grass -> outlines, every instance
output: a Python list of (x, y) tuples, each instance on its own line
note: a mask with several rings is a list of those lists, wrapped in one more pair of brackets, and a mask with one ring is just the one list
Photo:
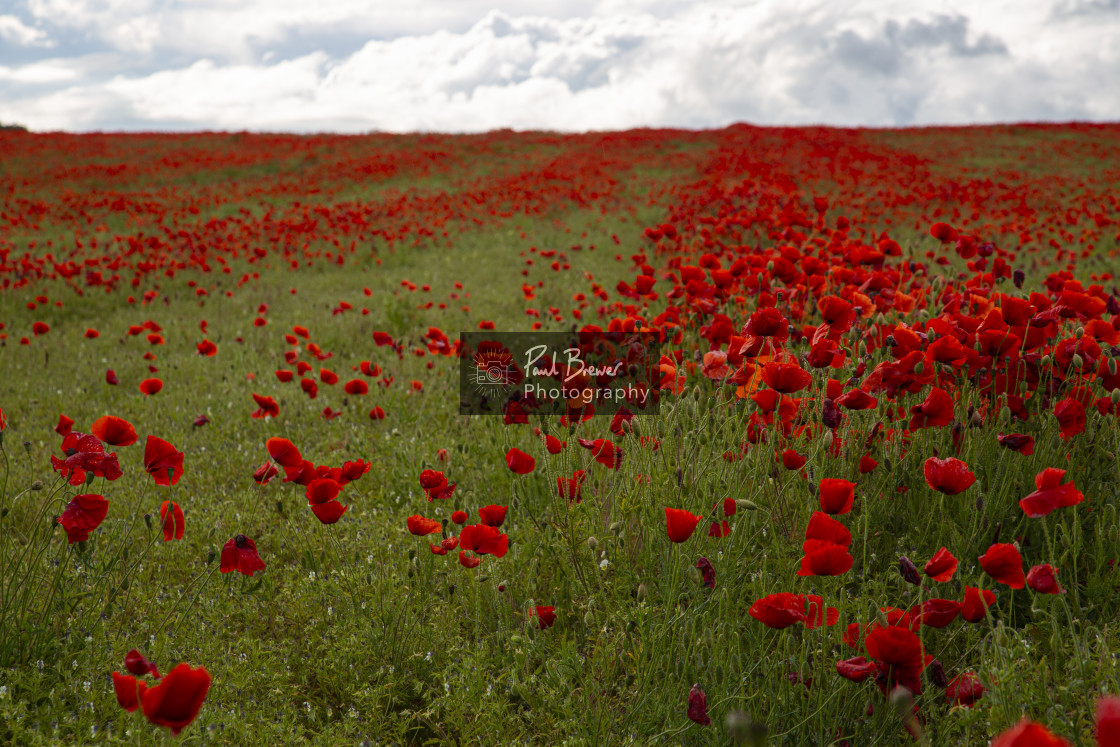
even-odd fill
[[(692, 369), (686, 390), (618, 438), (600, 417), (569, 431), (551, 417), (519, 426), (459, 415), (457, 360), (415, 352), (431, 325), (454, 335), (489, 319), (500, 329), (524, 329), (538, 317), (548, 330), (624, 317), (626, 303), (651, 320), (669, 300), (630, 301), (614, 293), (619, 280), (634, 281), (636, 252), (658, 268), (661, 294), (673, 286), (661, 273), (675, 253), (695, 263), (705, 214), (751, 215), (726, 258), (791, 242), (762, 221), (786, 204), (821, 192), (869, 238), (889, 229), (918, 263), (932, 240), (916, 225), (955, 208), (991, 236), (1012, 236), (1005, 213), (943, 190), (926, 204), (912, 199), (907, 175), (882, 185), (892, 157), (955, 142), (954, 165), (967, 170), (983, 132), (821, 133), (785, 153), (793, 132), (647, 133), (605, 151), (589, 140), (510, 135), (432, 142), (458, 170), (421, 174), (408, 236), (389, 247), (375, 222), (359, 228), (330, 221), (353, 203), (377, 217), (396, 194), (352, 176), (330, 184), (327, 168), (302, 179), (258, 140), (245, 167), (215, 158), (211, 168), (232, 181), (225, 197), (204, 168), (160, 185), (157, 157), (168, 145), (93, 136), (89, 160), (107, 167), (136, 156), (136, 182), (106, 178), (75, 211), (59, 211), (9, 234), (3, 277), (16, 278), (15, 256), (42, 256), (47, 235), (60, 259), (83, 235), (81, 257), (114, 257), (109, 233), (163, 236), (160, 263), (195, 255), (212, 241), (208, 273), (193, 259), (171, 276), (124, 267), (115, 292), (52, 278), (0, 291), (0, 406), (6, 414), (0, 521), (4, 633), (0, 674), (0, 741), (16, 744), (146, 744), (170, 737), (116, 703), (111, 675), (134, 646), (164, 671), (182, 661), (207, 667), (213, 684), (197, 719), (177, 737), (184, 744), (725, 744), (749, 724), (767, 730), (771, 745), (910, 744), (897, 710), (873, 686), (840, 679), (834, 663), (861, 653), (842, 641), (846, 624), (871, 622), (935, 596), (960, 600), (966, 584), (995, 590), (997, 602), (982, 623), (920, 628), (921, 641), (951, 676), (975, 671), (988, 689), (975, 708), (954, 706), (931, 684), (917, 698), (927, 744), (980, 744), (1026, 715), (1079, 744), (1091, 744), (1093, 702), (1119, 690), (1117, 418), (1090, 410), (1086, 432), (1065, 441), (1050, 410), (1031, 403), (1030, 421), (1013, 425), (996, 406), (975, 423), (969, 410), (986, 404), (974, 381), (939, 368), (956, 386), (954, 419), (965, 426), (959, 453), (949, 428), (917, 430), (905, 444), (893, 411), (919, 404), (928, 390), (845, 414), (835, 455), (822, 435), (786, 438), (773, 426), (758, 441), (756, 404)], [(272, 436), (289, 437), (315, 465), (367, 459), (371, 471), (342, 491), (349, 510), (338, 524), (323, 527), (307, 509), (301, 486), (253, 481)], [(141, 442), (116, 449), (125, 476), (67, 491), (50, 470), (60, 412), (82, 430), (107, 413), (134, 423)], [(443, 519), (490, 504), (508, 505), (509, 554), (469, 570), (407, 533), (406, 516)], [(797, 577), (802, 542), (823, 476), (857, 481), (855, 509), (841, 518), (853, 535), (853, 569), (838, 577)], [(321, 383), (315, 401), (274, 377), (297, 324), (332, 358), (310, 363), (353, 379), (360, 360), (378, 362), (394, 382), (357, 397)], [(326, 211), (291, 253), (258, 238), (220, 243), (205, 221), (239, 215), (265, 237), (261, 205), (292, 219), (302, 199)], [(1051, 562), (1068, 593), (1052, 596), (1008, 588), (985, 576), (976, 559), (994, 542), (1018, 542), (1027, 566)], [(817, 593), (840, 612), (836, 626), (771, 630), (747, 614), (754, 600), (775, 592)], [(30, 140), (4, 180), (26, 179), (36, 200), (59, 206), (67, 183), (33, 176), (62, 152), (81, 163), (83, 140), (58, 145)], [(1017, 505), (1046, 466), (1065, 468), (1086, 502), (1029, 520)], [(87, 542), (70, 545), (53, 520), (73, 492), (104, 493), (110, 514)], [(665, 507), (706, 515), (727, 496), (742, 502), (726, 539), (710, 539), (705, 522), (679, 546), (666, 539)], [(924, 481), (921, 464), (934, 452), (966, 461), (978, 482), (959, 496), (936, 494)], [(148, 433), (184, 451), (184, 478), (172, 488), (156, 487), (141, 463)], [(912, 587), (896, 571), (901, 554), (921, 564), (944, 545), (962, 562), (953, 582)], [(253, 578), (215, 572), (222, 545), (237, 533), (254, 538), (267, 569)], [(1047, 194), (1034, 230), (1104, 184), (1073, 185), (1101, 171), (1087, 168)], [(816, 370), (802, 406), (808, 423), (819, 423), (828, 379), (853, 377), (860, 347), (841, 368)], [(139, 222), (103, 199), (161, 189), (165, 215)], [(458, 486), (451, 501), (428, 503), (417, 480), (424, 468), (443, 470)], [(620, 470), (603, 468), (576, 441), (610, 436), (625, 452)], [(642, 232), (671, 219), (687, 232), (680, 250), (658, 253)], [(162, 542), (158, 507), (176, 500), (187, 515), (183, 541)], [(1033, 290), (1061, 263), (1028, 247), (1019, 250)], [(1000, 136), (1000, 173), (1038, 137), (1013, 130)], [(688, 690), (695, 682), (706, 691), (712, 726), (697, 726), (686, 717)], [(297, 151), (335, 154), (397, 151), (353, 138), (329, 152), (293, 137)], [(813, 148), (862, 173), (859, 184), (820, 174)], [(556, 496), (556, 480), (586, 469), (582, 503), (570, 506)], [(1036, 437), (1033, 457), (998, 447), (995, 435), (1016, 429)], [(955, 288), (973, 273), (956, 256), (928, 271)], [(1104, 233), (1082, 266), (1097, 273), (1116, 265)], [(503, 457), (513, 445), (537, 457), (532, 474), (511, 474)], [(279, 418), (251, 420), (252, 392), (277, 397)], [(758, 302), (747, 292), (723, 308), (738, 330)], [(804, 472), (784, 469), (774, 455), (788, 445), (809, 456)], [(567, 441), (567, 449), (551, 457), (530, 432), (536, 426)], [(707, 351), (696, 324), (681, 343), (687, 361)], [(540, 210), (472, 221), (490, 208), (516, 210), (543, 194)], [(160, 326), (165, 345), (126, 332), (149, 319)], [(554, 605), (556, 625), (539, 630), (528, 610)], [(482, 207), (447, 220), (448, 201), (464, 196)], [(378, 329), (404, 343), (402, 358), (371, 341)], [(698, 584), (701, 555), (717, 569), (714, 589)], [(163, 379), (164, 391), (144, 398), (137, 383), (152, 374)], [(900, 431), (863, 450), (876, 422)], [(190, 152), (238, 152), (202, 138)], [(889, 355), (863, 346), (867, 372)], [(204, 336), (219, 345), (213, 359), (194, 352)], [(612, 187), (591, 166), (596, 156), (610, 163)], [(185, 211), (193, 194), (210, 200), (198, 216)], [(256, 243), (269, 251), (259, 262), (238, 250)], [(922, 319), (889, 310), (877, 324)], [(921, 186), (957, 176), (922, 170)], [(858, 471), (865, 452), (880, 462), (869, 474)], [(52, 329), (32, 338), (31, 324), (41, 319)], [(591, 184), (603, 195), (578, 206)], [(1025, 190), (1042, 177), (1018, 173)], [(1076, 147), (1077, 132), (1054, 135)], [(424, 225), (437, 230), (410, 245)], [(540, 281), (527, 301), (521, 285)], [(407, 170), (391, 188), (408, 189)], [(820, 321), (809, 305), (803, 324)], [(326, 405), (343, 415), (323, 420)]]

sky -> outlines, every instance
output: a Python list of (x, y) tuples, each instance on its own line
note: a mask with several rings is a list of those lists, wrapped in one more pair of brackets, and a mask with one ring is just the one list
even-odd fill
[(737, 122), (765, 125), (908, 126), (1035, 121), (1120, 121), (1120, 0), (696, 0), (538, 0), (534, 2), (458, 0), (0, 0), (0, 123), (18, 123), (40, 132), (233, 130), (300, 132), (476, 132), (501, 128), (576, 131), (656, 127), (716, 128)]

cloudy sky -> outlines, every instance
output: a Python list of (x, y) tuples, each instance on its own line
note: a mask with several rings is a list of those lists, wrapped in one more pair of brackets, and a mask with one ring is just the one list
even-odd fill
[(0, 122), (21, 123), (35, 130), (89, 130), (479, 131), (503, 127), (576, 131), (650, 126), (717, 127), (739, 121), (761, 124), (904, 125), (1120, 119), (1120, 0), (695, 0), (536, 0), (0, 0)]

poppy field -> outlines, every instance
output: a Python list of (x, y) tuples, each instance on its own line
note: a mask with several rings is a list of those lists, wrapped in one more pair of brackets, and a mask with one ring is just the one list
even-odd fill
[[(731, 127), (712, 131), (650, 130), (572, 135), (500, 131), (482, 135), (0, 134), (0, 744), (473, 744), (1120, 745), (1120, 196), (1120, 126), (1068, 124), (901, 130)], [(561, 332), (578, 348), (606, 334), (632, 353), (653, 340), (656, 356), (620, 359), (652, 382), (641, 398), (609, 411), (593, 398), (573, 398), (559, 415), (515, 395), (490, 416), (460, 414), (460, 367), (472, 363), (460, 332)]]

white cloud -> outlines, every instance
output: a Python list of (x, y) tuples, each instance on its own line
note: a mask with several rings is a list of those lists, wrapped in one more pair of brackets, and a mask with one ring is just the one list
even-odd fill
[[(20, 65), (0, 59), (0, 120), (22, 122), (36, 129), (176, 129), (477, 131), (501, 127), (576, 130), (655, 126), (713, 127), (737, 121), (771, 124), (895, 125), (1029, 120), (1120, 119), (1120, 48), (1120, 8), (1114, 0), (1062, 0), (1024, 5), (1007, 0), (976, 5), (959, 0), (934, 0), (917, 9), (902, 0), (861, 0), (848, 6), (819, 0), (681, 3), (653, 0), (611, 0), (508, 4), (504, 12), (484, 12), (486, 4), (468, 0), (456, 3), (345, 0), (312, 4), (290, 0), (177, 3), (135, 0), (29, 0), (27, 29), (84, 38), (83, 56), (67, 56), (62, 45)], [(49, 43), (53, 36), (38, 36), (20, 44)]]
[(50, 46), (46, 34), (42, 30), (28, 26), (15, 15), (0, 15), (0, 40), (24, 47), (31, 47)]

